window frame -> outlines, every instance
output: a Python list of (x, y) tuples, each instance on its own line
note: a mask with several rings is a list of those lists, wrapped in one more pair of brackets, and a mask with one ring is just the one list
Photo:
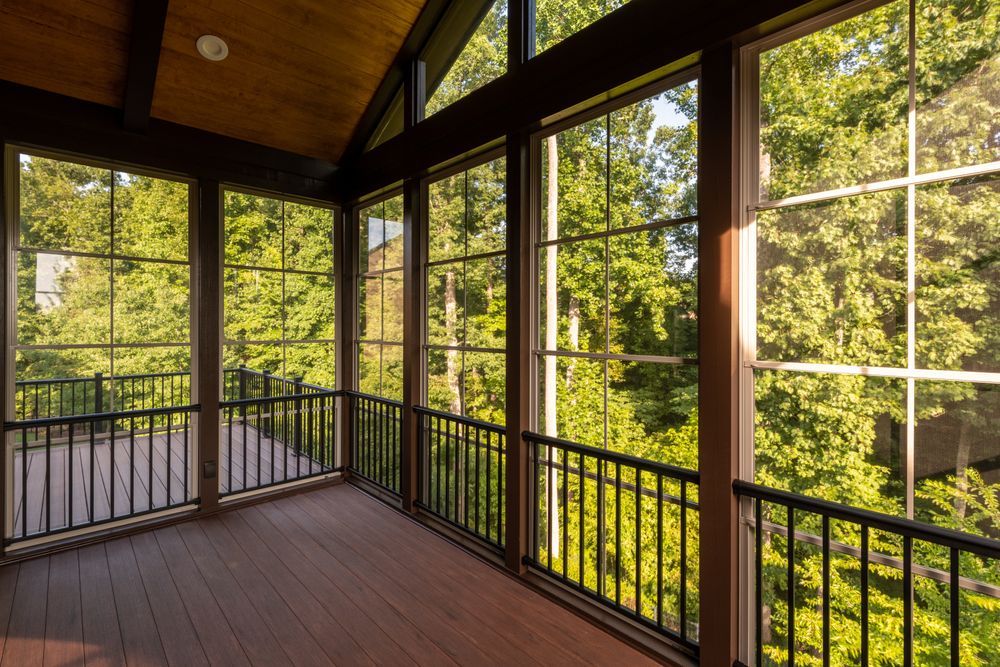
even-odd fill
[[(530, 163), (532, 172), (529, 195), (530, 210), (529, 241), (531, 250), (528, 268), (532, 300), (530, 305), (532, 341), (528, 353), (530, 360), (530, 384), (528, 388), (531, 408), (529, 416), (530, 430), (539, 433), (539, 421), (544, 405), (539, 389), (539, 371), (544, 357), (567, 358), (580, 358), (604, 362), (604, 425), (603, 448), (608, 449), (608, 395), (607, 364), (612, 361), (627, 361), (653, 363), (683, 367), (688, 366), (699, 367), (698, 357), (673, 357), (650, 355), (618, 354), (608, 352), (610, 331), (609, 322), (611, 308), (608, 300), (610, 259), (607, 251), (609, 240), (614, 236), (652, 231), (693, 223), (699, 226), (700, 210), (696, 215), (648, 222), (644, 224), (546, 240), (542, 240), (542, 206), (544, 195), (542, 191), (542, 144), (547, 138), (610, 114), (618, 110), (688, 83), (693, 83), (699, 88), (698, 119), (700, 124), (701, 103), (700, 99), (701, 79), (700, 63), (678, 70), (625, 94), (599, 103), (585, 110), (562, 117), (530, 136)], [(540, 305), (542, 299), (539, 254), (543, 248), (596, 239), (605, 239), (605, 352), (596, 353), (564, 350), (544, 350), (541, 341)]]
[[(219, 184), (220, 220), (220, 281), (222, 300), (219, 316), (220, 376), (225, 366), (225, 350), (228, 345), (273, 345), (281, 348), (282, 365), (287, 366), (287, 346), (292, 345), (318, 344), (330, 347), (334, 352), (334, 386), (326, 389), (335, 390), (340, 384), (339, 344), (341, 323), (335, 320), (335, 334), (333, 338), (308, 339), (290, 339), (286, 337), (286, 275), (325, 277), (332, 281), (333, 295), (337, 299), (340, 274), (338, 262), (338, 231), (339, 207), (330, 203), (232, 184), (224, 182)], [(282, 207), (281, 259), (283, 264), (279, 268), (227, 263), (225, 242), (226, 234), (226, 196), (228, 192), (279, 201)], [(260, 271), (281, 276), (282, 285), (281, 322), (281, 337), (273, 340), (230, 339), (226, 336), (225, 327), (226, 297), (226, 272), (231, 270), (242, 271)], [(331, 243), (330, 272), (285, 268), (285, 207), (287, 203), (327, 210), (331, 216)]]

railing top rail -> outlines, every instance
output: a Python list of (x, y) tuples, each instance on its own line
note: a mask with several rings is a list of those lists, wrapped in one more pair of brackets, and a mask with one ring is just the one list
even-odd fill
[(396, 400), (365, 393), (354, 390), (342, 390), (343, 395), (355, 398), (360, 398), (393, 406), (403, 408), (403, 402)]
[(955, 548), (993, 559), (1000, 559), (1000, 541), (912, 520), (797, 494), (737, 479), (733, 484), (734, 492), (742, 496), (756, 498), (809, 512), (859, 524), (951, 548)]
[(471, 426), (501, 434), (505, 434), (506, 428), (502, 426), (481, 420), (457, 415), (447, 412), (421, 406), (413, 406), (414, 413), (437, 417), (466, 425)]
[[(77, 382), (94, 382), (96, 375), (87, 376), (58, 378), (45, 378), (15, 381), (15, 386), (24, 386), (54, 384)], [(121, 380), (151, 378), (159, 378), (189, 376), (190, 371), (177, 371), (171, 372), (119, 375), (102, 375), (102, 380)]]
[(97, 413), (92, 413), (76, 415), (4, 422), (4, 430), (8, 431), (29, 428), (39, 428), (49, 426), (58, 426), (79, 423), (107, 421), (182, 413), (201, 412), (200, 403), (191, 405), (166, 407), (124, 411)]
[(219, 402), (220, 407), (236, 407), (240, 406), (253, 405), (277, 403), (289, 403), (299, 401), (311, 400), (321, 398), (343, 396), (343, 392), (339, 390), (324, 390), (310, 393), (290, 394), (253, 398), (225, 400)]
[(675, 479), (699, 484), (700, 480), (700, 472), (609, 450), (602, 449), (528, 431), (524, 431), (521, 436), (527, 441), (563, 449), (611, 462), (624, 464), (643, 471), (659, 474)]

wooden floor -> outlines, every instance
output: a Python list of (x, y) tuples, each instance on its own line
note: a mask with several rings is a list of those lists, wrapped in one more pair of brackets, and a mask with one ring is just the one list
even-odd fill
[[(106, 436), (95, 440), (92, 459), (89, 439), (80, 438), (71, 446), (64, 441), (52, 445), (47, 453), (44, 447), (29, 448), (27, 454), (27, 485), (22, 482), (21, 463), (24, 455), (18, 447), (13, 452), (14, 536), (23, 537), (23, 521), (27, 520), (27, 536), (68, 527), (71, 515), (73, 527), (109, 519), (113, 501), (116, 517), (167, 507), (190, 500), (185, 495), (185, 479), (189, 477), (193, 453), (193, 431), (181, 428), (168, 433), (136, 434), (134, 440), (125, 432), (115, 439), (113, 465), (111, 439)], [(251, 425), (235, 424), (231, 432), (225, 424), (221, 430), (220, 492), (224, 494), (304, 476), (320, 469), (318, 463), (297, 454), (278, 439), (270, 439)], [(50, 492), (46, 494), (46, 461), (48, 461)], [(22, 495), (22, 485), (28, 492)]]
[(0, 568), (0, 662), (3, 666), (101, 664), (156, 665), (252, 664), (259, 665), (508, 665), (653, 664), (641, 654), (349, 485), (340, 485)]

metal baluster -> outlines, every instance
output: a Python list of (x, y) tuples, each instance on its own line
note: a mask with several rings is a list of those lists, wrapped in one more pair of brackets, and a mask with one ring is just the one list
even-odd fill
[(828, 516), (823, 515), (822, 520), (822, 573), (823, 583), (822, 607), (823, 661), (824, 667), (829, 667), (830, 661), (830, 525)]
[(795, 661), (795, 609), (794, 605), (795, 565), (794, 561), (795, 543), (795, 516), (793, 507), (787, 506), (787, 526), (788, 530), (787, 547), (787, 594), (788, 616), (788, 661), (789, 667), (794, 667)]
[(688, 505), (687, 498), (687, 480), (680, 480), (680, 580), (679, 603), (679, 628), (682, 642), (687, 640), (687, 543), (688, 539), (687, 516)]
[(912, 538), (908, 536), (903, 536), (903, 600), (904, 662), (904, 667), (911, 667), (913, 663), (913, 588), (912, 565)]
[(636, 467), (635, 508), (635, 612), (637, 618), (641, 618), (642, 614), (642, 593), (641, 589), (642, 577), (642, 527), (641, 504), (643, 487), (642, 484), (642, 471)]
[(868, 525), (861, 525), (861, 581), (860, 585), (861, 593), (861, 651), (860, 655), (862, 667), (866, 667), (869, 663), (868, 651), (869, 643), (869, 593), (868, 589), (869, 571), (869, 529)]
[(960, 571), (959, 550), (953, 546), (950, 550), (950, 569), (950, 643), (951, 665), (960, 665), (960, 625), (959, 621), (960, 607)]
[(663, 616), (663, 476), (657, 473), (657, 492), (656, 519), (657, 525), (656, 529), (657, 561), (657, 575), (656, 622), (658, 627), (662, 630), (664, 621)]

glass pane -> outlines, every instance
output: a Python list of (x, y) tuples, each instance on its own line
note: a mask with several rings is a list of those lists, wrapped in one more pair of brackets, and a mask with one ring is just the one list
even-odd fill
[(372, 395), (378, 395), (380, 391), (381, 346), (377, 344), (358, 344), (358, 386), (360, 392)]
[(164, 347), (116, 348), (114, 352), (114, 372), (115, 410), (134, 410), (188, 405), (191, 401), (190, 367), (191, 361), (191, 352), (188, 346)]
[(907, 165), (908, 63), (908, 4), (903, 0), (896, 1), (765, 52), (760, 57), (760, 191), (762, 199), (772, 199), (905, 176)]
[(285, 277), (285, 339), (290, 340), (332, 340), (335, 336), (335, 294), (334, 279), (328, 276), (287, 273)]
[(506, 307), (506, 261), (504, 256), (488, 258), (468, 261), (466, 265), (466, 341), (469, 346), (484, 348), (505, 349)]
[(384, 274), (383, 289), (383, 340), (394, 342), (403, 342), (403, 274), (401, 270)]
[(463, 262), (427, 267), (427, 343), (433, 345), (445, 345), (454, 346), (463, 344), (465, 340), (465, 279), (463, 269)]
[(37, 344), (108, 344), (111, 337), (110, 260), (42, 253), (18, 252), (17, 257), (17, 342), (22, 345)]
[(464, 383), (465, 415), (471, 418), (499, 425), (505, 425), (505, 397), (506, 357), (502, 354), (466, 352), (463, 377)]
[(600, 117), (542, 140), (541, 177), (541, 240), (548, 240), (604, 231), (607, 227), (607, 117)]
[(629, 0), (596, 0), (568, 3), (563, 0), (536, 0), (536, 53), (540, 53), (586, 27), (599, 19), (626, 4)]
[(482, 253), (504, 251), (506, 246), (506, 162), (503, 157), (473, 168), (468, 171), (468, 236), (469, 254), (473, 255)]
[(110, 250), (111, 208), (111, 171), (74, 163), (20, 154), (19, 207), (20, 245), (26, 247), (107, 254)]
[(358, 308), (359, 320), (359, 338), (363, 340), (381, 340), (382, 336), (382, 275), (360, 279), (359, 302)]
[(430, 94), (425, 107), (425, 115), (430, 116), (505, 73), (507, 61), (507, 0), (497, 0), (477, 27), (436, 89)]
[(563, 438), (582, 444), (601, 448), (605, 445), (604, 425), (605, 420), (604, 401), (605, 361), (580, 358), (569, 358), (541, 355), (539, 359), (539, 429), (542, 434)]
[(284, 208), (285, 268), (294, 270), (333, 273), (334, 267), (333, 251), (334, 213), (331, 209), (286, 202)]
[(382, 352), (382, 378), (381, 395), (386, 398), (402, 401), (403, 366), (403, 349), (401, 345), (384, 345)]
[[(256, 374), (269, 373), (279, 378), (283, 377), (284, 370), (283, 357), (283, 350), (280, 344), (229, 344), (223, 346), (223, 369), (237, 369), (242, 366)], [(239, 398), (238, 385), (235, 389), (231, 386), (232, 381), (227, 377), (225, 391), (234, 398)], [(271, 383), (271, 395), (279, 395), (281, 391), (278, 381), (274, 379)], [(258, 389), (251, 388), (250, 391), (263, 391), (262, 379)], [(255, 384), (259, 381), (255, 379), (251, 381)], [(232, 372), (226, 375), (233, 376)]]
[(114, 197), (115, 219), (115, 253), (128, 256), (155, 259), (188, 260), (189, 186), (183, 183), (120, 172), (116, 172)]
[(364, 209), (359, 212), (359, 273), (366, 273), (382, 269), (382, 255), (380, 250), (375, 250), (382, 245), (384, 231), (383, 218), (383, 205), (380, 203)]
[(280, 340), (282, 336), (282, 273), (271, 271), (236, 269), (226, 269), (225, 274), (225, 328), (224, 337), (231, 341), (261, 341)]
[(1000, 371), (1000, 253), (1000, 178), (994, 176), (977, 180), (952, 182), (918, 187), (916, 191), (916, 362), (922, 368), (992, 372)]
[(385, 235), (384, 239), (385, 269), (403, 268), (403, 260), (404, 227), (403, 222), (403, 196), (399, 195), (385, 202)]
[(757, 222), (757, 317), (758, 359), (874, 366), (906, 366), (906, 233), (905, 194), (897, 191), (845, 198), (819, 204), (761, 212)]
[(190, 270), (189, 265), (163, 264), (152, 262), (115, 260), (114, 267), (114, 337), (116, 343), (189, 342), (190, 320), (189, 282)]
[(540, 348), (593, 352), (605, 352), (606, 345), (605, 336), (605, 241), (598, 239), (540, 248), (539, 326), (541, 337)]
[(463, 352), (455, 350), (427, 350), (427, 407), (460, 415), (462, 411), (462, 386)]
[(611, 353), (693, 358), (697, 356), (697, 224), (692, 223), (663, 229), (609, 237), (610, 262), (609, 291)]
[(695, 366), (610, 360), (608, 366), (608, 446), (615, 451), (639, 457), (692, 469), (698, 469), (698, 370)]
[(1000, 538), (1000, 515), (995, 507), (1000, 483), (1000, 386), (954, 382), (917, 381), (915, 388), (916, 425), (914, 455), (914, 468), (916, 505), (918, 518), (943, 526), (977, 534), (984, 534), (995, 539)]
[(463, 172), (428, 185), (428, 262), (435, 262), (463, 257), (466, 253), (466, 174)]
[(305, 383), (316, 385), (332, 390), (336, 388), (335, 379), (335, 359), (336, 349), (333, 343), (309, 343), (307, 344), (289, 344), (285, 346), (285, 372), (290, 377), (301, 377)]
[[(16, 352), (15, 369), (14, 419), (22, 420), (104, 412), (111, 409), (110, 396), (110, 379), (111, 369), (109, 348), (84, 348), (80, 349), (52, 349), (20, 350)], [(96, 373), (101, 373), (102, 393), (99, 397), (95, 392), (98, 381)], [(38, 382), (58, 379), (66, 380), (62, 382)]]
[(1000, 143), (996, 139), (1000, 131), (1000, 39), (1000, 21), (995, 3), (960, 0), (918, 0), (916, 22), (917, 170), (922, 173), (1000, 160)]
[(610, 113), (611, 142), (610, 183), (610, 228), (630, 227), (656, 221), (694, 215), (697, 209), (697, 83), (691, 82)]
[(224, 196), (225, 215), (225, 263), (230, 264), (267, 268), (282, 268), (282, 201), (237, 192), (227, 191)]
[(801, 494), (890, 514), (900, 514), (904, 509), (906, 380), (848, 375), (818, 374), (757, 370), (754, 375), (755, 417), (755, 482)]

